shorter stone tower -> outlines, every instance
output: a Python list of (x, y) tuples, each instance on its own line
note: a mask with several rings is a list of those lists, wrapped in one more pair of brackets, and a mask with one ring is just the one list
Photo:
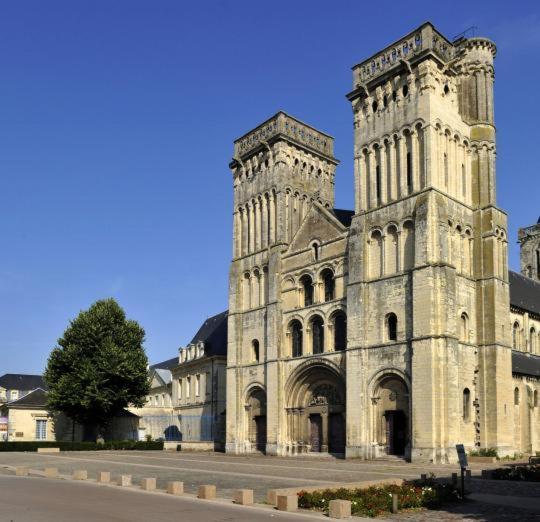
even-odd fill
[(522, 274), (536, 280), (540, 280), (540, 219), (539, 217), (537, 224), (524, 228), (520, 228), (518, 234), (518, 241), (520, 244), (520, 250), (521, 270)]

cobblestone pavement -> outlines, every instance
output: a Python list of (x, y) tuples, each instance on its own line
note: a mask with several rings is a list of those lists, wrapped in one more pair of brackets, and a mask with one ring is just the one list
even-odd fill
[[(345, 483), (392, 478), (414, 479), (425, 473), (450, 479), (451, 474), (458, 471), (455, 465), (430, 465), (412, 464), (397, 460), (379, 461), (341, 460), (310, 457), (283, 458), (258, 455), (246, 456), (233, 456), (220, 453), (186, 453), (147, 451), (101, 451), (97, 452), (64, 452), (57, 454), (17, 453), (0, 453), (0, 473), (7, 473), (6, 466), (25, 466), (35, 469), (57, 467), (61, 474), (70, 474), (76, 469), (87, 469), (90, 478), (94, 478), (99, 471), (110, 471), (113, 478), (121, 474), (131, 474), (135, 485), (144, 477), (157, 477), (157, 488), (164, 488), (169, 480), (183, 481), (187, 493), (195, 493), (199, 485), (208, 483), (217, 485), (218, 496), (230, 499), (235, 489), (244, 488), (254, 489), (256, 502), (265, 502), (267, 490), (276, 488), (326, 485), (330, 483)], [(518, 520), (523, 521), (540, 520), (539, 514), (473, 501), (466, 504), (447, 507), (443, 510), (398, 514), (390, 519), (451, 521), (456, 520), (495, 521)], [(474, 493), (540, 498), (540, 484), (495, 481), (476, 478), (467, 482), (467, 489)], [(501, 466), (495, 465), (473, 465), (473, 476), (479, 477), (481, 470)]]

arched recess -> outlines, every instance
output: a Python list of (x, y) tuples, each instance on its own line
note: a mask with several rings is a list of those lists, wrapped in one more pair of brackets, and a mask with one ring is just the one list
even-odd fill
[(378, 230), (376, 230), (371, 233), (369, 248), (370, 252), (370, 264), (369, 269), (370, 277), (373, 278), (382, 277), (382, 269), (383, 265), (382, 261), (383, 245), (383, 238), (381, 232)]
[(385, 454), (410, 457), (410, 407), (409, 386), (403, 377), (393, 372), (384, 374), (377, 378), (372, 389), (372, 406), (373, 410), (372, 421), (372, 439)]
[(324, 352), (325, 341), (324, 336), (324, 322), (321, 316), (315, 315), (310, 321), (310, 322), (312, 349), (312, 354), (319, 354)]
[(267, 432), (266, 413), (266, 392), (262, 387), (254, 386), (248, 391), (247, 396), (245, 409), (247, 417), (247, 437), (253, 450), (264, 452), (266, 451)]
[(289, 352), (292, 357), (299, 357), (303, 355), (303, 331), (302, 324), (299, 320), (295, 319), (289, 323), (287, 330), (287, 336), (289, 337), (289, 341), (290, 347)]
[(291, 452), (327, 452), (341, 454), (345, 451), (345, 383), (338, 369), (326, 362), (319, 361), (300, 367), (289, 379), (286, 387), (287, 405), (287, 429)]
[(403, 270), (409, 270), (413, 268), (415, 263), (415, 230), (413, 221), (407, 220), (403, 225)]
[(385, 266), (385, 275), (393, 274), (398, 271), (399, 262), (398, 259), (398, 233), (396, 225), (390, 225), (387, 229), (384, 244), (385, 252), (384, 250)]
[(334, 351), (340, 351), (346, 349), (347, 341), (347, 318), (345, 312), (339, 311), (332, 315), (331, 319), (331, 323), (333, 328), (333, 345)]
[(332, 301), (335, 297), (335, 279), (333, 271), (329, 268), (325, 268), (321, 273), (321, 279), (323, 286), (324, 298), (324, 302)]

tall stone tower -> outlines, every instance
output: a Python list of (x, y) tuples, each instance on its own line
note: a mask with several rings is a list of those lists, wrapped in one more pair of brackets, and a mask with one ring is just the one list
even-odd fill
[(521, 270), (522, 274), (536, 280), (540, 280), (540, 219), (539, 217), (537, 224), (524, 228), (519, 229), (518, 236), (518, 240), (520, 244), (520, 252)]
[[(281, 342), (282, 319), (278, 280), (283, 254), (314, 200), (325, 208), (332, 208), (334, 201), (334, 178), (337, 162), (333, 155), (333, 138), (279, 111), (276, 115), (235, 141), (233, 161), (229, 164), (233, 174), (234, 202), (233, 258), (230, 270), (229, 299), (227, 394), (227, 434), (226, 449), (230, 452), (241, 452), (253, 450), (248, 445), (264, 447), (267, 453), (276, 453), (278, 422), (278, 401), (266, 402), (266, 398), (253, 397), (254, 404), (246, 404), (247, 388), (258, 382), (268, 395), (276, 398), (280, 395), (278, 374), (280, 370), (278, 355)], [(264, 419), (265, 426), (245, 425), (253, 421)], [(252, 408), (253, 414), (246, 417), (245, 408)], [(252, 440), (255, 432), (259, 433), (259, 440)]]
[(370, 375), (380, 367), (395, 368), (395, 378), (403, 381), (402, 393), (411, 404), (409, 422), (409, 455), (413, 460), (444, 461), (455, 459), (455, 443), (498, 448), (502, 455), (512, 446), (511, 394), (511, 356), (508, 322), (509, 297), (507, 259), (507, 221), (505, 213), (496, 207), (495, 136), (493, 109), (493, 61), (496, 51), (494, 43), (484, 38), (464, 38), (451, 42), (427, 23), (353, 68), (353, 90), (348, 96), (354, 113), (355, 213), (351, 226), (349, 249), (347, 396), (347, 455), (372, 456), (370, 425), (354, 402), (362, 396), (366, 409), (384, 398), (370, 388)]

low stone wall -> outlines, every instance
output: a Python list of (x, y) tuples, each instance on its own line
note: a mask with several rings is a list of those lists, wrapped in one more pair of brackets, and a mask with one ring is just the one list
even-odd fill
[(216, 443), (213, 441), (175, 441), (173, 442), (164, 442), (164, 450), (175, 451), (202, 452), (212, 452), (216, 450)]

